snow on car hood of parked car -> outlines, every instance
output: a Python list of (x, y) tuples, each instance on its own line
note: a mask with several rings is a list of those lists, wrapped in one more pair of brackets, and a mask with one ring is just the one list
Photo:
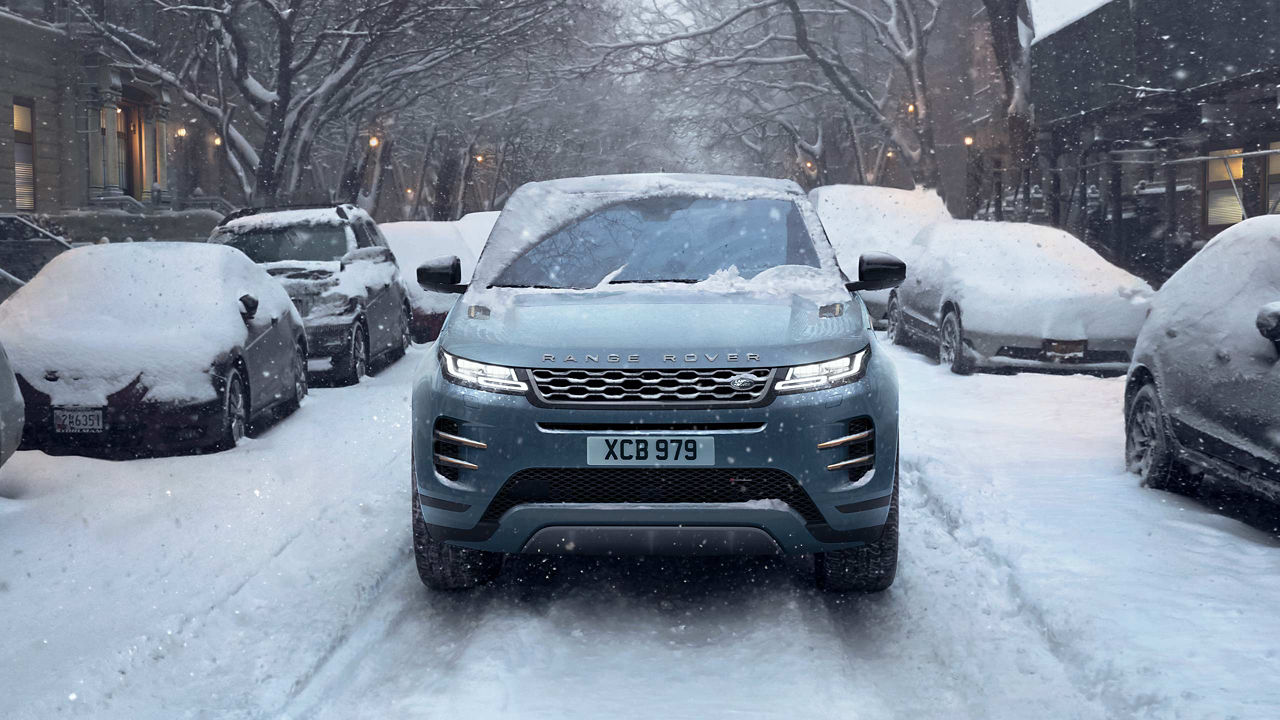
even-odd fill
[(26, 285), (0, 306), (0, 340), (8, 351), (16, 373), (37, 390), (48, 395), (55, 405), (102, 406), (109, 396), (138, 379), (147, 390), (145, 399), (153, 401), (203, 401), (217, 398), (209, 371), (216, 358), (245, 343), (248, 334), (238, 299), (248, 293), (259, 300), (258, 318), (277, 317), (296, 312), (288, 298), (259, 267), (237, 250), (219, 245), (192, 243), (131, 243), (82, 247), (58, 255)]
[(344, 265), (338, 261), (302, 261), (289, 260), (261, 264), (263, 268), (282, 285), (304, 318), (311, 320), (340, 316), (349, 312), (349, 301), (353, 298), (368, 296), (371, 291), (397, 281), (395, 270), (392, 264), (361, 260)]
[(959, 303), (964, 328), (982, 332), (1065, 340), (1135, 338), (1146, 316), (1153, 291), (1146, 282), (1110, 263), (1067, 232), (1033, 224), (968, 221), (950, 221), (927, 226), (917, 237), (916, 267), (908, 269), (908, 283), (919, 282), (941, 289), (941, 300), (950, 299)]

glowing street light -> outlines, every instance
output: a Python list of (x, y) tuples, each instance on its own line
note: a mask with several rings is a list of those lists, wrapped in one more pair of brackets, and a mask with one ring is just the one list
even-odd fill
[(371, 148), (375, 148), (379, 145), (380, 141), (377, 136), (370, 136), (368, 143)]
[(965, 146), (970, 146), (974, 145), (975, 139), (971, 136), (964, 136), (963, 142)]
[(473, 157), (476, 163), (483, 163), (485, 159), (485, 155), (479, 154)]
[(915, 113), (916, 109), (916, 106), (912, 103), (908, 105), (907, 109), (909, 113)]
[(812, 161), (807, 161), (806, 160), (805, 165), (807, 169), (811, 169), (814, 167)]
[(894, 152), (891, 150), (886, 152), (886, 157), (890, 158), (894, 157)]
[(220, 136), (215, 135), (213, 139), (213, 144), (216, 146), (221, 146), (222, 144), (222, 140)]
[(406, 187), (405, 192), (407, 195), (412, 196), (414, 192), (412, 188), (407, 188)]
[(185, 138), (187, 135), (187, 131), (185, 126), (181, 126), (176, 130), (176, 135), (181, 138)]

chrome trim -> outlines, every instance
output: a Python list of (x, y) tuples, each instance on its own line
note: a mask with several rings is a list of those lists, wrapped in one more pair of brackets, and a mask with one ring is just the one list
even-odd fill
[(470, 470), (474, 470), (478, 469), (478, 465), (461, 460), (449, 457), (436, 453), (434, 457), (436, 463), (448, 465)]
[(818, 449), (828, 449), (853, 442), (866, 439), (872, 435), (873, 430), (867, 430), (817, 444)]
[(435, 437), (441, 440), (452, 443), (478, 449), (487, 449), (486, 443), (455, 435), (439, 430), (434, 430)]
[(854, 466), (868, 464), (874, 462), (874, 455), (868, 455), (855, 458), (827, 465), (827, 470), (834, 471), (843, 469)]

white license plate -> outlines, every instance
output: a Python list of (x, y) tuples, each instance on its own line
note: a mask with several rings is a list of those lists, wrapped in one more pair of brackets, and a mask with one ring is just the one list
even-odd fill
[(709, 466), (715, 463), (714, 438), (707, 436), (689, 437), (669, 436), (593, 436), (587, 438), (587, 465), (637, 466)]
[(54, 430), (63, 433), (101, 433), (105, 429), (102, 409), (59, 409), (55, 408), (53, 412)]

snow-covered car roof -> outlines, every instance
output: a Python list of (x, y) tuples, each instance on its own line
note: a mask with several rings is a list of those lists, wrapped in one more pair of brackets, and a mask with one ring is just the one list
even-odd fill
[[(517, 189), (508, 200), (491, 233), (483, 255), (478, 262), (471, 285), (484, 287), (490, 284), (512, 261), (549, 234), (604, 207), (635, 198), (660, 197), (685, 197), (720, 198), (728, 200), (773, 199), (792, 201), (798, 205), (811, 232), (818, 238), (824, 237), (818, 218), (800, 187), (794, 181), (740, 176), (685, 174), (625, 174), (561, 179), (528, 183)], [(835, 267), (835, 259), (828, 243), (819, 241), (817, 250), (824, 267)]]
[(476, 256), (472, 251), (455, 222), (441, 221), (408, 221), (381, 224), (380, 228), (399, 265), (402, 283), (411, 302), (417, 307), (428, 312), (447, 312), (457, 299), (457, 294), (429, 292), (421, 288), (416, 279), (417, 268), (426, 261), (443, 256), (454, 255), (460, 259), (463, 283), (469, 282), (476, 264)]
[(921, 188), (913, 190), (861, 185), (832, 185), (817, 188), (810, 192), (809, 197), (838, 256), (846, 268), (856, 269), (858, 256), (867, 251), (882, 251), (902, 256), (908, 251), (916, 234), (929, 224), (950, 220), (951, 216), (942, 200), (935, 191)]
[[(140, 375), (152, 401), (214, 399), (208, 371), (216, 357), (246, 342), (247, 332), (238, 299), (248, 293), (259, 299), (258, 317), (271, 318), (291, 314), (302, 323), (286, 293), (266, 272), (238, 250), (220, 244), (165, 242), (92, 245), (67, 251), (54, 258), (34, 278), (0, 306), (0, 340), (8, 350), (16, 372), (59, 404), (103, 405), (107, 396)], [(44, 379), (50, 370), (62, 376), (57, 382)]]
[(474, 255), (478, 258), (485, 246), (495, 224), (500, 215), (500, 211), (485, 211), (466, 214), (455, 223), (464, 240)]
[(222, 225), (217, 229), (232, 232), (243, 232), (253, 230), (285, 227), (301, 225), (343, 225), (353, 219), (370, 217), (364, 210), (352, 206), (285, 209), (259, 212), (242, 216), (231, 220)]

